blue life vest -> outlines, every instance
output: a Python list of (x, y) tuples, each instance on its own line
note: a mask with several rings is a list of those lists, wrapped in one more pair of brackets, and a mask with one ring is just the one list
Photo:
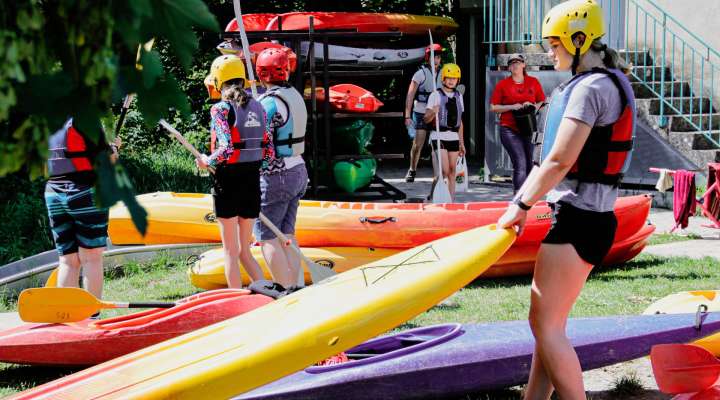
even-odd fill
[[(266, 110), (268, 114), (274, 116), (268, 121), (272, 135), (276, 157), (287, 157), (301, 155), (304, 151), (304, 142), (308, 115), (304, 100), (300, 93), (292, 87), (287, 87), (275, 86), (268, 90), (260, 97), (261, 101), (266, 98), (271, 97), (276, 101), (280, 101), (286, 106), (288, 113), (287, 119), (283, 120), (277, 114), (277, 107), (274, 103)], [(262, 102), (268, 107), (266, 102)]]
[(458, 132), (460, 126), (462, 121), (462, 111), (458, 97), (461, 95), (455, 90), (452, 99), (444, 92), (442, 88), (437, 89), (440, 95), (439, 118), (440, 131), (449, 131)]
[[(234, 118), (234, 122), (231, 124), (231, 134), (233, 153), (225, 163), (229, 164), (255, 162), (261, 160), (263, 155), (263, 147), (262, 143), (265, 131), (265, 112), (260, 102), (250, 98), (244, 106), (231, 102), (232, 116), (228, 115), (229, 119)], [(216, 142), (216, 137), (213, 131), (211, 138), (211, 152), (215, 152)]]
[[(418, 83), (418, 87), (416, 91), (414, 100), (420, 103), (426, 104), (428, 100), (429, 96), (432, 92), (432, 81), (433, 77), (432, 72), (430, 68), (426, 63), (420, 66), (419, 70), (423, 71), (424, 78), (422, 82)], [(429, 78), (430, 85), (427, 84)]]
[(609, 77), (618, 89), (621, 101), (621, 113), (617, 121), (607, 126), (594, 126), (575, 163), (568, 173), (567, 178), (588, 182), (616, 185), (621, 181), (624, 173), (628, 170), (631, 159), (635, 133), (636, 112), (635, 99), (629, 80), (621, 71), (614, 69), (610, 70), (598, 68), (580, 73), (558, 87), (553, 95), (546, 118), (542, 147), (539, 163), (547, 157), (555, 141), (558, 129), (563, 118), (572, 92), (579, 82), (594, 74), (603, 74)]

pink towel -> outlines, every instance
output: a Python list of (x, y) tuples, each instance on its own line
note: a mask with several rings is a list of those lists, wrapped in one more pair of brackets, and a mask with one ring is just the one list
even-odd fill
[(695, 173), (684, 170), (677, 170), (674, 175), (673, 214), (674, 212), (675, 225), (671, 232), (679, 227), (683, 229), (687, 227), (689, 222), (689, 217), (694, 215), (697, 206), (695, 180)]

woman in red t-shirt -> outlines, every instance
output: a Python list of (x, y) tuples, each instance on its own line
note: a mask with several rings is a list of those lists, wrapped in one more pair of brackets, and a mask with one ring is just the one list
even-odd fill
[(490, 101), (490, 110), (500, 114), (500, 138), (503, 146), (510, 156), (513, 167), (513, 184), (514, 192), (518, 191), (527, 177), (532, 167), (533, 144), (531, 135), (524, 134), (520, 132), (511, 111), (521, 109), (527, 106), (532, 106), (537, 110), (545, 100), (545, 95), (539, 82), (536, 78), (527, 75), (523, 56), (519, 54), (510, 56), (508, 67), (512, 75), (500, 81), (495, 88)]

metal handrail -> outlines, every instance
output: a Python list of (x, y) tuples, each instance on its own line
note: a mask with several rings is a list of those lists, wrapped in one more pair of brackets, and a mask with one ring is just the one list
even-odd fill
[[(720, 88), (715, 81), (720, 78), (720, 53), (651, 0), (597, 0), (606, 12), (607, 34), (610, 47), (621, 49), (631, 48), (635, 50), (623, 52), (625, 60), (633, 64), (633, 78), (658, 98), (659, 108), (657, 112), (661, 126), (666, 127), (669, 115), (678, 116), (688, 125), (703, 135), (710, 144), (720, 149), (720, 114), (716, 114), (714, 108), (716, 88)], [(504, 44), (532, 44), (541, 42), (542, 19), (548, 7), (557, 4), (562, 0), (483, 0), (483, 42), (488, 47), (488, 65), (495, 66), (494, 46)]]

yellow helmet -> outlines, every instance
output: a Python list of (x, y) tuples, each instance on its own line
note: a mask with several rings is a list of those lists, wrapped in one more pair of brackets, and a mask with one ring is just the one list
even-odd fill
[(441, 81), (447, 78), (456, 78), (459, 80), (461, 77), (461, 72), (460, 67), (456, 64), (452, 63), (448, 63), (443, 65), (440, 73)]
[(576, 48), (572, 41), (572, 37), (578, 33), (585, 33), (586, 39), (580, 50), (581, 55), (586, 53), (594, 40), (600, 38), (605, 34), (604, 25), (604, 20), (602, 8), (593, 0), (569, 0), (569, 1), (561, 3), (552, 8), (546, 15), (543, 21), (542, 34), (542, 38), (554, 37), (558, 37), (567, 51), (573, 56), (576, 52)]
[(210, 73), (204, 78), (204, 83), (208, 92), (209, 99), (220, 99), (221, 95), (218, 88), (215, 87), (215, 82), (214, 71), (218, 68), (219, 64), (223, 57), (221, 56), (214, 59), (211, 65), (210, 69)]
[(244, 83), (244, 86), (247, 86), (246, 71), (244, 63), (242, 59), (235, 55), (222, 55), (214, 60), (211, 66), (210, 75), (213, 77), (215, 89), (220, 92), (224, 83), (233, 79), (242, 79)]

